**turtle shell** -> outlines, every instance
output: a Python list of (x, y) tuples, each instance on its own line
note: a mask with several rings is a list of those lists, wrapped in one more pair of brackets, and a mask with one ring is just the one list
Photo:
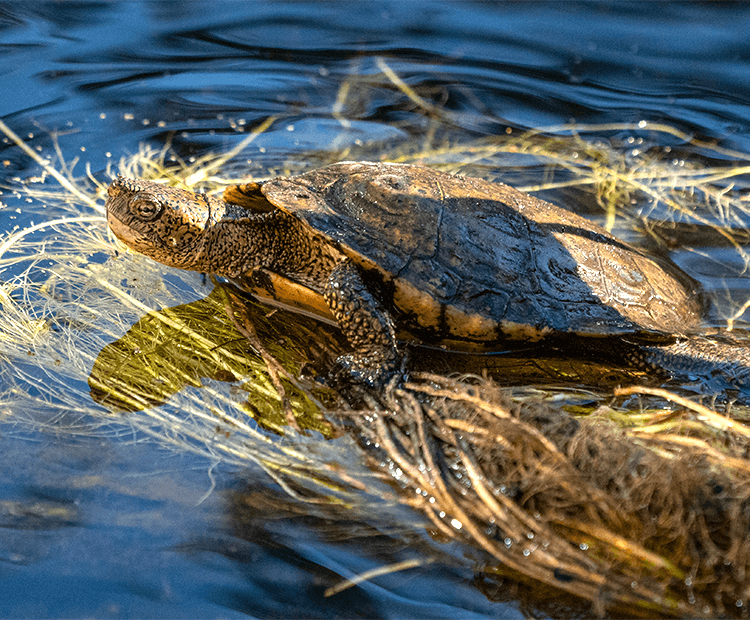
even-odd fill
[(391, 297), (395, 319), (424, 335), (483, 343), (513, 339), (538, 339), (555, 332), (597, 335), (648, 332), (683, 333), (701, 319), (702, 307), (691, 280), (675, 268), (656, 262), (588, 220), (504, 184), (446, 174), (430, 168), (405, 164), (342, 162), (290, 178), (278, 178), (265, 182), (260, 189), (270, 203), (302, 220), (359, 265), (365, 274), (376, 276)]

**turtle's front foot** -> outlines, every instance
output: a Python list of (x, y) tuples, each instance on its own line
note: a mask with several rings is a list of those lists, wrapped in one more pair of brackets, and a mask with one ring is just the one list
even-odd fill
[(330, 384), (352, 407), (362, 407), (373, 401), (383, 403), (388, 386), (394, 380), (400, 385), (406, 378), (405, 372), (406, 360), (400, 358), (389, 361), (385, 361), (383, 357), (378, 355), (367, 355), (360, 353), (353, 353), (338, 357), (329, 375)]
[(395, 375), (403, 373), (403, 363), (399, 360), (388, 360), (379, 355), (370, 355), (358, 353), (352, 353), (337, 357), (336, 366), (332, 373), (332, 377), (337, 385), (347, 383), (368, 388), (376, 392), (382, 390)]

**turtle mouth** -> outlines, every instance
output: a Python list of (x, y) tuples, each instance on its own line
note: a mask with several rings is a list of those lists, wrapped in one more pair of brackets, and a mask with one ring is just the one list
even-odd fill
[(107, 211), (107, 223), (110, 229), (118, 239), (130, 247), (136, 246), (147, 238), (144, 235), (134, 230), (126, 224), (110, 211)]

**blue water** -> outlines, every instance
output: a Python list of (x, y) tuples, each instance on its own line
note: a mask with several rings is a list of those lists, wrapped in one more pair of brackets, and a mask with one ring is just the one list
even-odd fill
[[(356, 146), (373, 141), (418, 142), (430, 128), (429, 119), (381, 74), (378, 57), (430, 103), (453, 114), (455, 135), (469, 138), (558, 123), (665, 122), (728, 148), (750, 152), (750, 7), (741, 3), (473, 3), (370, 0), (366, 2), (40, 2), (0, 4), (0, 118), (43, 154), (52, 153), (55, 138), (69, 161), (77, 157), (97, 174), (146, 143), (160, 149), (169, 140), (175, 154), (187, 161), (208, 151), (227, 151), (270, 115), (281, 119), (245, 153), (255, 165), (279, 165), (315, 148)], [(206, 459), (164, 452), (158, 445), (134, 438), (77, 438), (13, 427), (13, 411), (0, 402), (3, 466), (0, 470), (0, 617), (520, 617), (517, 601), (491, 602), (473, 582), (472, 564), (436, 563), (323, 599), (322, 591), (344, 576), (410, 557), (410, 551), (381, 533), (344, 543), (326, 535), (325, 518), (285, 512), (236, 512), (248, 480), (281, 503), (286, 496), (259, 471), (239, 472), (218, 468), (212, 477)], [(0, 141), (0, 181), (39, 173), (40, 167), (7, 140)], [(3, 196), (0, 232), (41, 218), (32, 205)], [(358, 77), (343, 109), (335, 108), (338, 90), (352, 75)]]

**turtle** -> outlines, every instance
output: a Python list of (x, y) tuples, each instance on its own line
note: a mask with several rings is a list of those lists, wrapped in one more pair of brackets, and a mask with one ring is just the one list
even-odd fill
[(650, 256), (581, 216), (502, 183), (450, 174), (427, 166), (378, 162), (338, 162), (298, 175), (226, 187), (221, 198), (135, 178), (117, 177), (109, 185), (106, 205), (108, 225), (117, 237), (131, 248), (169, 266), (223, 276), (250, 291), (337, 323), (352, 348), (336, 360), (337, 373), (356, 384), (379, 386), (404, 370), (403, 334), (424, 343), (454, 350), (499, 351), (535, 343), (550, 343), (559, 348), (574, 338), (577, 351), (606, 352), (610, 359), (624, 364), (682, 370), (750, 367), (750, 356), (741, 348), (690, 334), (700, 326), (706, 304), (696, 282), (673, 264)]

